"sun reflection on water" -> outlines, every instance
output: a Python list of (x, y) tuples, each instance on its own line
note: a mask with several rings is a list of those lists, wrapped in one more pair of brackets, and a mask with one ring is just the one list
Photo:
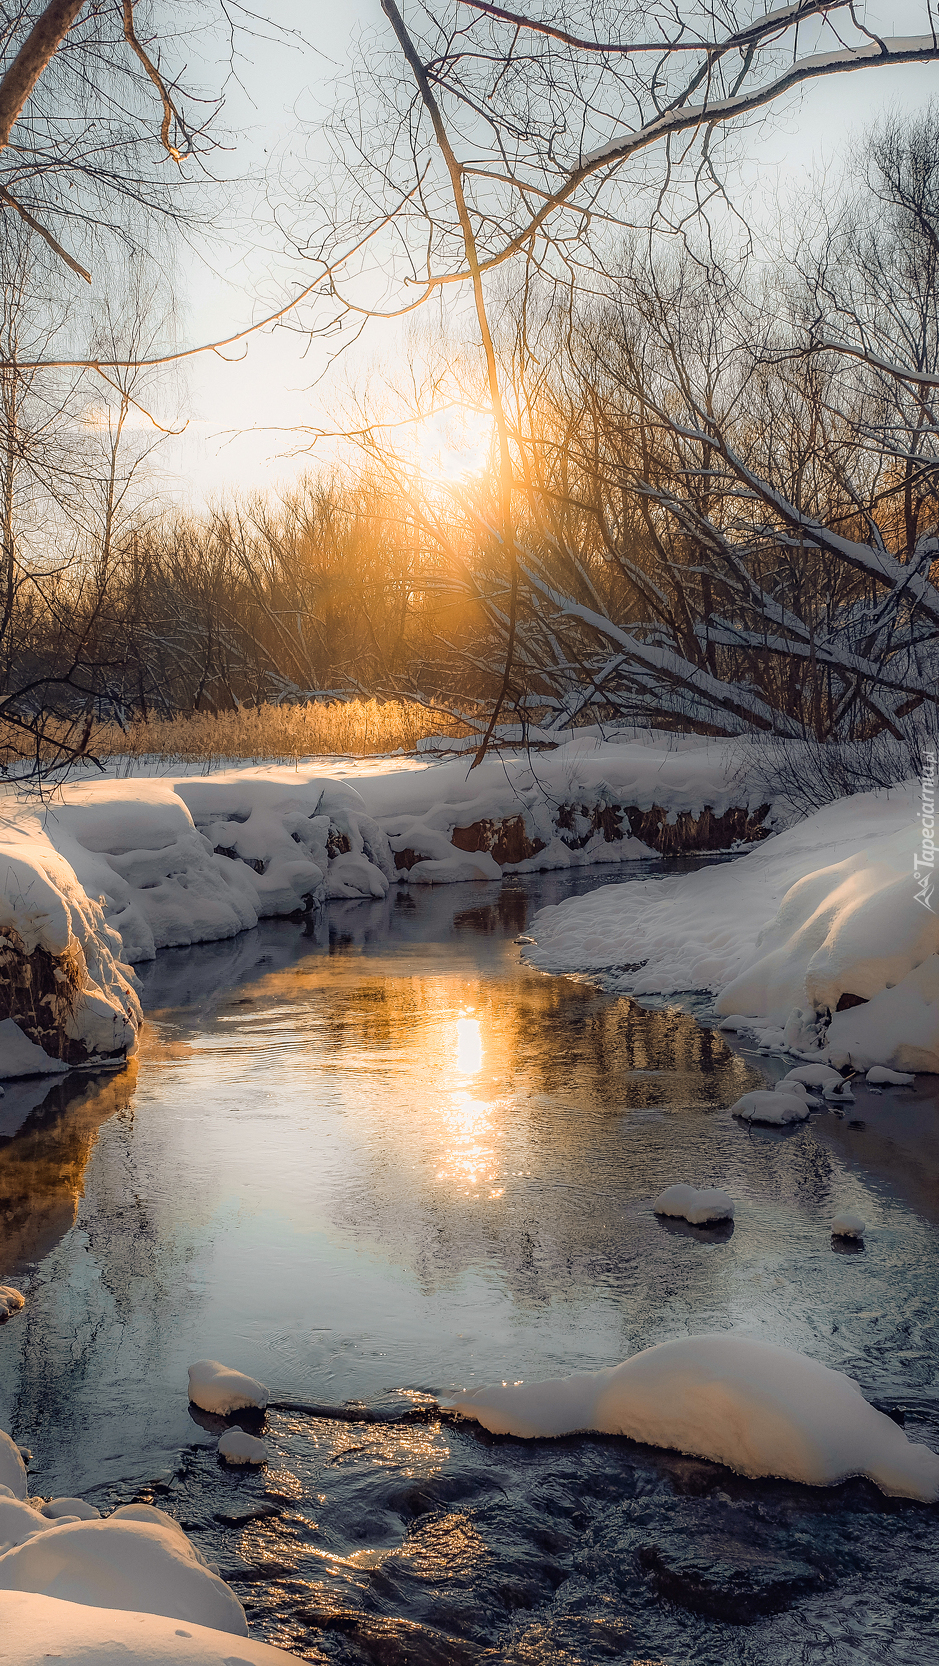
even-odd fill
[(465, 1017), (458, 1020), (456, 1025), (457, 1039), (457, 1070), (461, 1075), (476, 1075), (482, 1067), (483, 1054), (480, 1024), (476, 1018)]

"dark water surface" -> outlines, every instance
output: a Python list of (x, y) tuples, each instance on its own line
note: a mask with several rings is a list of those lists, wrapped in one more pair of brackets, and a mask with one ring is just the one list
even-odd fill
[[(660, 1339), (725, 1329), (791, 1345), (841, 1369), (938, 1449), (939, 1175), (935, 1078), (878, 1095), (862, 1086), (844, 1116), (825, 1111), (794, 1131), (748, 1131), (726, 1114), (732, 1100), (782, 1066), (737, 1048), (673, 1005), (655, 1011), (523, 968), (514, 939), (541, 905), (625, 873), (395, 893), (383, 903), (336, 904), (313, 927), (274, 921), (230, 943), (166, 952), (143, 971), (148, 1022), (139, 1064), (116, 1076), (11, 1085), (0, 1105), (0, 1270), (28, 1294), (26, 1310), (0, 1329), (0, 1423), (33, 1450), (32, 1491), (83, 1495), (102, 1506), (143, 1496), (174, 1513), (242, 1596), (254, 1633), (308, 1658), (383, 1666), (634, 1661), (690, 1666), (939, 1662), (938, 1510), (884, 1499), (865, 1482), (826, 1491), (739, 1479), (719, 1467), (604, 1438), (522, 1443), (440, 1419), (433, 1397), (454, 1386), (546, 1376), (612, 1363)], [(214, 1455), (219, 1425), (189, 1413), (185, 1367), (213, 1356), (262, 1378), (271, 1388), (266, 1472), (226, 1472)], [(655, 1218), (650, 1201), (674, 1181), (726, 1186), (738, 1205), (733, 1230), (709, 1231)], [(871, 1229), (860, 1253), (835, 1253), (828, 1222), (844, 1208), (860, 1211)]]

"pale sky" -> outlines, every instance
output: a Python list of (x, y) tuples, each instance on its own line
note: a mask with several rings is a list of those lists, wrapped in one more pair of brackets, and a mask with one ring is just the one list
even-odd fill
[[(334, 426), (345, 379), (378, 364), (385, 366), (403, 352), (403, 334), (385, 325), (380, 336), (376, 326), (352, 359), (317, 383), (327, 366), (327, 347), (285, 331), (251, 337), (244, 360), (229, 364), (210, 354), (187, 361), (181, 408), (189, 424), (183, 437), (164, 446), (160, 459), (165, 485), (196, 511), (208, 500), (240, 492), (268, 491), (290, 483), (324, 452), (301, 458), (287, 456), (305, 443), (291, 426)], [(763, 130), (753, 131), (745, 188), (747, 214), (754, 219), (808, 185), (814, 172), (834, 163), (876, 117), (892, 108), (916, 109), (939, 91), (938, 65), (852, 73), (814, 83)], [(298, 28), (319, 51), (300, 52), (266, 43), (246, 43), (255, 60), (245, 78), (256, 107), (236, 91), (230, 98), (225, 115), (243, 138), (243, 159), (256, 165), (264, 156), (288, 154), (298, 128), (295, 110), (312, 117), (324, 108), (328, 79), (347, 59), (354, 30), (382, 21), (378, 0), (277, 0), (276, 17), (281, 24)], [(259, 296), (276, 297), (305, 279), (271, 243), (270, 249), (211, 251), (208, 264), (190, 255), (180, 263), (180, 329), (187, 342), (218, 339), (259, 317)], [(874, 23), (876, 9), (885, 34), (909, 34), (923, 14), (915, 0), (879, 0), (867, 8), (867, 20)]]

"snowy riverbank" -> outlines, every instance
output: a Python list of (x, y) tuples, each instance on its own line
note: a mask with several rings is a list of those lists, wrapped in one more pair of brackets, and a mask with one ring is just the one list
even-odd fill
[(840, 1068), (886, 1065), (899, 1069), (939, 1072), (939, 917), (921, 903), (913, 869), (921, 838), (918, 783), (889, 791), (841, 799), (764, 843), (737, 862), (687, 875), (604, 889), (544, 911), (531, 923), (527, 960), (545, 971), (594, 975), (609, 989), (641, 996), (706, 990), (715, 996), (716, 1013), (732, 1020), (727, 1028), (750, 1028), (768, 1049), (821, 1056)]
[(130, 967), (153, 958), (158, 949), (232, 937), (265, 917), (289, 915), (326, 901), (384, 896), (390, 886), (500, 880), (505, 873), (648, 859), (665, 849), (722, 848), (765, 831), (776, 812), (762, 798), (756, 768), (752, 787), (741, 786), (741, 752), (728, 744), (650, 735), (645, 742), (606, 742), (591, 733), (547, 753), (498, 754), (470, 773), (466, 759), (311, 760), (307, 765), (240, 768), (210, 774), (87, 780), (67, 785), (41, 804), (10, 792), (0, 803), (0, 955), (0, 1076), (71, 1067), (122, 1054), (132, 1042), (139, 1016)]

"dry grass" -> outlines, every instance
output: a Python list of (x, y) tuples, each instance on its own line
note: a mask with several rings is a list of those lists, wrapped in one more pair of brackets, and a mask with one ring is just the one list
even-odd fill
[(471, 726), (445, 712), (408, 700), (386, 701), (358, 699), (340, 703), (281, 706), (270, 704), (217, 714), (201, 713), (175, 719), (134, 723), (126, 732), (115, 723), (96, 727), (89, 742), (89, 753), (101, 759), (120, 758), (133, 762), (156, 757), (165, 765), (201, 765), (209, 769), (222, 762), (240, 760), (284, 762), (311, 756), (349, 755), (360, 756), (415, 751), (419, 740), (431, 735), (464, 736), (472, 732)]

